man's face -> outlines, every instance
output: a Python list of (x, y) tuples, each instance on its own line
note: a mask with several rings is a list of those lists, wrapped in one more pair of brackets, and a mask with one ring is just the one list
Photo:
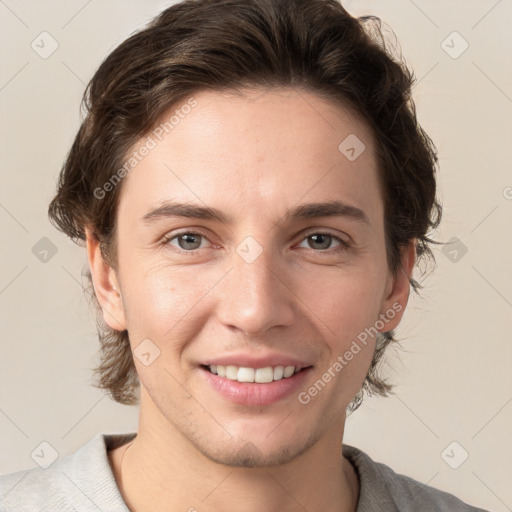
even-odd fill
[[(402, 278), (399, 290), (386, 265), (383, 200), (378, 187), (374, 140), (366, 124), (339, 107), (309, 92), (288, 89), (280, 91), (247, 90), (245, 97), (210, 91), (193, 95), (198, 104), (162, 138), (124, 179), (118, 211), (118, 272), (115, 276), (122, 299), (112, 315), (127, 329), (141, 383), (141, 416), (143, 424), (161, 432), (173, 432), (211, 459), (224, 463), (268, 465), (290, 461), (330, 433), (342, 431), (346, 408), (363, 383), (374, 352), (375, 338), (369, 336), (349, 360), (344, 356), (365, 329), (371, 327), (399, 298), (404, 309), (409, 290), (407, 277)], [(302, 205), (339, 201), (363, 211), (367, 221), (356, 215), (287, 217), (287, 213)], [(167, 202), (213, 208), (224, 214), (226, 220), (159, 215), (145, 215)], [(212, 373), (210, 365), (250, 368), (240, 372), (235, 368), (227, 371), (242, 379), (279, 377), (282, 372), (277, 366), (305, 368), (293, 376), (266, 383), (239, 382)], [(394, 329), (402, 315), (395, 312), (380, 331)], [(330, 379), (317, 383), (330, 368)], [(342, 368), (333, 364), (343, 358)], [(167, 120), (180, 105), (163, 118)], [(316, 385), (317, 392), (307, 392)]]

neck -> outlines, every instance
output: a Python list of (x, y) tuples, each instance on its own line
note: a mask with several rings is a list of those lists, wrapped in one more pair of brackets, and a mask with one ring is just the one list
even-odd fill
[(345, 416), (322, 438), (307, 451), (286, 464), (269, 467), (237, 467), (227, 466), (213, 461), (200, 452), (168, 422), (164, 426), (154, 422), (146, 421), (141, 409), (138, 434), (130, 444), (122, 447), (113, 462), (114, 471), (120, 490), (127, 505), (132, 512), (143, 512), (157, 509), (199, 511), (206, 508), (212, 512), (235, 510), (242, 512), (256, 512), (262, 509), (272, 512), (295, 512), (307, 510), (321, 510), (327, 512), (355, 512), (357, 503), (359, 486), (357, 474), (352, 466), (342, 455), (342, 441)]

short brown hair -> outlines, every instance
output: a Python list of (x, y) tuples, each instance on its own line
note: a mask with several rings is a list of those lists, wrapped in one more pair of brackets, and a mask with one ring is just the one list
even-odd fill
[[(122, 182), (102, 198), (96, 192), (122, 167), (131, 147), (151, 130), (169, 108), (200, 90), (239, 90), (249, 86), (302, 88), (349, 108), (368, 123), (375, 137), (380, 186), (384, 193), (386, 250), (389, 269), (396, 274), (400, 269), (401, 250), (414, 240), (419, 261), (424, 256), (436, 261), (428, 244), (436, 243), (428, 237), (429, 230), (439, 225), (442, 209), (436, 198), (436, 178), (437, 154), (434, 144), (418, 123), (411, 91), (415, 78), (402, 59), (392, 55), (386, 45), (379, 18), (372, 16), (353, 18), (337, 0), (185, 0), (164, 10), (147, 27), (128, 38), (105, 59), (86, 88), (82, 102), (86, 114), (60, 174), (57, 193), (49, 207), (50, 220), (77, 243), (85, 242), (85, 226), (89, 227), (100, 244), (104, 258), (116, 270), (116, 213)], [(98, 314), (98, 333), (101, 345), (101, 362), (94, 371), (98, 379), (94, 385), (105, 390), (119, 403), (134, 404), (139, 383), (130, 347), (128, 333), (110, 329), (103, 321), (98, 303), (94, 295), (89, 271), (89, 290)], [(395, 339), (393, 331), (378, 334), (375, 353), (364, 384), (348, 408), (353, 411), (360, 405), (364, 391), (385, 396), (393, 388), (378, 375), (378, 364), (386, 348)], [(421, 285), (411, 277), (410, 282), (417, 294)]]

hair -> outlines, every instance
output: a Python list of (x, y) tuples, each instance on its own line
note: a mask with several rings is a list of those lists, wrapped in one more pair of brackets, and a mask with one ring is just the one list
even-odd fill
[[(437, 243), (427, 235), (440, 224), (442, 208), (436, 197), (437, 149), (418, 123), (411, 90), (416, 78), (401, 57), (389, 50), (383, 34), (381, 20), (375, 16), (352, 17), (337, 0), (185, 0), (164, 10), (143, 29), (130, 36), (103, 61), (86, 88), (81, 104), (85, 115), (60, 173), (57, 192), (49, 206), (49, 216), (52, 223), (80, 246), (86, 240), (85, 227), (99, 241), (103, 259), (117, 271), (116, 210), (123, 183), (108, 188), (103, 186), (122, 169), (131, 148), (154, 128), (165, 113), (173, 106), (201, 90), (240, 91), (249, 87), (278, 88), (300, 88), (342, 105), (367, 123), (375, 137), (379, 184), (383, 193), (386, 254), (389, 269), (395, 275), (400, 271), (402, 250), (411, 243), (416, 244), (417, 264), (425, 258), (436, 261), (429, 244)], [(138, 404), (137, 392), (140, 386), (130, 347), (128, 331), (113, 330), (104, 323), (88, 269), (88, 290), (96, 309), (101, 363), (93, 370), (97, 379), (94, 385), (106, 391), (114, 401), (125, 404)], [(375, 352), (364, 383), (348, 408), (351, 412), (361, 405), (364, 393), (387, 396), (393, 388), (380, 374), (381, 359), (390, 342), (398, 342), (392, 330), (377, 335)], [(423, 286), (411, 276), (409, 280), (416, 294)]]

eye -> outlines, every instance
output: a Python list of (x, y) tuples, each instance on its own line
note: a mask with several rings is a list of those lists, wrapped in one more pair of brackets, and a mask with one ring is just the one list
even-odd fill
[[(199, 232), (187, 231), (170, 236), (166, 237), (162, 240), (162, 245), (171, 245), (175, 247), (183, 252), (193, 252), (197, 249), (202, 248), (201, 242), (207, 239), (205, 234)], [(178, 246), (172, 243), (170, 243), (176, 240)]]
[[(349, 243), (338, 237), (329, 233), (319, 233), (321, 232), (309, 234), (304, 240), (307, 241), (312, 240), (312, 244), (308, 243), (313, 250), (320, 250), (320, 252), (326, 252), (325, 249), (329, 249), (332, 242), (334, 241), (339, 242), (334, 251), (341, 251), (345, 250), (350, 247)], [(317, 245), (317, 247), (311, 247), (311, 245)]]
[[(188, 231), (166, 236), (162, 241), (162, 246), (171, 245), (183, 253), (192, 253), (196, 250), (204, 247), (203, 242), (209, 240), (204, 233), (192, 231)], [(327, 252), (333, 241), (337, 242), (334, 252), (346, 250), (350, 247), (349, 243), (338, 237), (329, 233), (323, 233), (319, 232), (309, 234), (303, 241), (313, 240), (309, 244), (311, 249), (322, 252)], [(317, 247), (313, 247), (310, 245), (317, 245)]]

